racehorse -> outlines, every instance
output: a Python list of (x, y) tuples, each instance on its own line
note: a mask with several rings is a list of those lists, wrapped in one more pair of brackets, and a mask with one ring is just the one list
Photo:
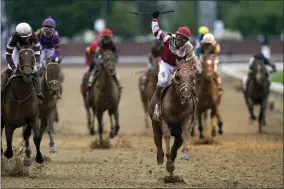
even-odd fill
[[(1, 99), (2, 106), (1, 107), (2, 112), (1, 117), (2, 124), (1, 127), (1, 132), (5, 126), (5, 132), (7, 144), (7, 148), (4, 154), (7, 159), (12, 158), (13, 156), (12, 142), (14, 130), (17, 128), (27, 125), (23, 135), (24, 140), (26, 149), (25, 152), (27, 160), (30, 160), (30, 156), (31, 152), (29, 143), (29, 139), (31, 135), (32, 129), (34, 133), (34, 143), (36, 147), (36, 159), (37, 163), (43, 163), (44, 161), (43, 157), (40, 150), (41, 138), (39, 134), (38, 126), (39, 110), (39, 100), (38, 100), (36, 87), (34, 81), (34, 75), (35, 57), (34, 53), (32, 49), (34, 45), (33, 43), (30, 48), (21, 48), (17, 42), (17, 46), (19, 50), (19, 64), (16, 69), (16, 72), (12, 76), (7, 83)], [(2, 151), (2, 139), (1, 142), (1, 153)]]
[(60, 77), (61, 69), (60, 64), (62, 60), (62, 56), (57, 60), (53, 61), (47, 60), (44, 66), (43, 67), (43, 71), (44, 73), (41, 82), (44, 98), (43, 102), (40, 106), (40, 112), (39, 116), (40, 122), (40, 136), (42, 137), (45, 130), (48, 128), (48, 132), (50, 140), (49, 147), (50, 145), (50, 152), (56, 152), (55, 147), (53, 134), (54, 132), (54, 122), (57, 100), (57, 92), (59, 92), (60, 84)]
[(159, 66), (160, 58), (156, 58), (155, 62), (152, 69), (148, 72), (142, 74), (139, 78), (138, 86), (143, 107), (144, 113), (144, 121), (147, 129), (149, 126), (150, 125), (148, 119), (149, 114), (148, 111), (148, 106), (155, 91), (158, 78)]
[[(118, 108), (120, 100), (121, 94), (119, 87), (114, 78), (115, 73), (116, 75), (116, 70), (115, 68), (117, 60), (113, 52), (111, 51), (103, 51), (100, 58), (98, 60), (97, 66), (99, 66), (97, 72), (95, 81), (89, 92), (87, 102), (93, 111), (93, 115), (97, 116), (99, 134), (100, 136), (100, 140), (102, 141), (103, 128), (103, 124), (102, 120), (104, 111), (108, 110), (109, 115), (110, 119), (111, 129), (109, 136), (111, 138), (116, 137), (120, 128), (119, 121), (119, 115)], [(88, 122), (91, 122), (90, 110), (87, 109)], [(115, 127), (113, 124), (113, 116), (115, 120)]]
[(250, 116), (250, 120), (252, 121), (256, 120), (256, 117), (253, 110), (253, 106), (256, 105), (260, 105), (260, 112), (258, 118), (259, 133), (263, 132), (262, 131), (262, 127), (266, 125), (265, 115), (267, 107), (268, 100), (270, 92), (269, 90), (270, 84), (267, 70), (263, 62), (259, 60), (256, 60), (252, 63), (251, 68), (251, 72), (249, 78), (248, 76), (247, 84), (245, 90), (243, 90), (245, 101), (247, 105)]
[[(216, 135), (216, 119), (217, 117), (219, 130), (218, 131), (219, 134), (222, 135), (223, 131), (222, 129), (223, 123), (220, 113), (219, 107), (221, 100), (221, 94), (214, 73), (214, 56), (210, 55), (212, 56), (205, 56), (201, 64), (203, 72), (201, 76), (197, 76), (196, 91), (197, 96), (199, 100), (197, 111), (199, 128), (198, 126), (199, 132), (199, 136), (200, 138), (204, 138), (203, 129), (202, 118), (202, 114), (204, 114), (205, 121), (206, 119), (206, 114), (208, 110), (212, 110), (210, 115), (211, 119), (211, 125), (212, 127), (211, 134), (214, 138)], [(194, 129), (193, 128), (190, 135), (194, 136)]]
[[(174, 164), (177, 154), (178, 149), (183, 145), (182, 154), (183, 159), (188, 160), (188, 142), (190, 131), (194, 122), (196, 111), (196, 100), (194, 96), (195, 84), (195, 65), (190, 61), (181, 63), (183, 62), (175, 61), (178, 67), (174, 73), (173, 79), (171, 84), (167, 87), (163, 89), (161, 97), (161, 103), (160, 112), (161, 122), (157, 121), (153, 118), (155, 106), (155, 93), (153, 96), (150, 103), (149, 110), (150, 118), (151, 116), (155, 144), (157, 148), (157, 163), (162, 166), (164, 159), (164, 153), (162, 147), (162, 137), (164, 137), (166, 144), (166, 155), (167, 159), (166, 168), (172, 177), (175, 168)], [(171, 135), (175, 137), (174, 144), (170, 150), (170, 141)]]

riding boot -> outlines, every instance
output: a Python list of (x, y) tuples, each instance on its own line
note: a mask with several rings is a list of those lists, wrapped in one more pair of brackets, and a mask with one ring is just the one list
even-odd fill
[(117, 77), (117, 75), (114, 75), (115, 82), (116, 82), (118, 86), (120, 91), (122, 91), (122, 87), (123, 88), (120, 82)]
[(161, 103), (161, 99), (159, 98), (161, 98), (161, 94), (163, 87), (161, 86), (157, 86), (156, 89), (155, 93), (155, 97), (156, 103), (154, 112), (153, 119), (157, 121), (160, 121), (160, 112), (161, 108), (160, 107)]
[(13, 72), (12, 70), (8, 69), (6, 69), (3, 73), (2, 71), (1, 78), (1, 92), (4, 91), (5, 88), (7, 83)]
[(37, 96), (40, 101), (41, 104), (44, 98), (43, 94), (42, 93), (42, 89), (40, 81), (40, 75), (37, 71), (34, 75), (35, 77), (35, 81), (34, 79), (37, 91)]

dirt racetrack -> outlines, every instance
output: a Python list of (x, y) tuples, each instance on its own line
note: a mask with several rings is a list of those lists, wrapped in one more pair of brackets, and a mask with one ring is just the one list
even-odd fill
[[(79, 87), (85, 68), (64, 68), (65, 78), (63, 99), (59, 101), (58, 106), (60, 117), (59, 123), (55, 124), (55, 141), (58, 153), (49, 154), (48, 135), (45, 135), (42, 144), (42, 151), (48, 160), (41, 167), (35, 163), (20, 176), (5, 176), (3, 168), (8, 162), (12, 166), (17, 158), (22, 157), (15, 155), (10, 161), (2, 157), (2, 179), (1, 184), (3, 188), (24, 188), (28, 187), (37, 188), (89, 188), (108, 187), (117, 188), (142, 187), (161, 188), (170, 187), (179, 188), (206, 187), (210, 188), (215, 187), (228, 188), (245, 187), (261, 188), (265, 187), (274, 188), (283, 188), (283, 120), (282, 115), (267, 111), (267, 125), (263, 130), (263, 134), (259, 136), (257, 126), (248, 124), (248, 113), (241, 93), (235, 90), (236, 81), (223, 77), (223, 85), (225, 92), (223, 96), (221, 108), (224, 124), (224, 135), (215, 137), (215, 144), (197, 145), (198, 141), (197, 137), (191, 139), (190, 152), (190, 161), (182, 161), (179, 153), (176, 162), (176, 174), (184, 179), (185, 183), (165, 184), (163, 179), (167, 174), (164, 165), (161, 170), (156, 163), (156, 152), (151, 129), (145, 129), (142, 108), (138, 92), (138, 76), (136, 72), (144, 68), (135, 66), (131, 67), (122, 66), (118, 68), (119, 77), (124, 88), (120, 106), (120, 122), (121, 126), (120, 135), (116, 140), (116, 146), (111, 149), (90, 149), (90, 142), (96, 138), (88, 135), (86, 124), (86, 116)], [(18, 147), (21, 141), (19, 128), (14, 137), (14, 148)], [(105, 130), (109, 130), (109, 124), (108, 113), (104, 115)], [(31, 138), (32, 155), (35, 156), (35, 148)], [(3, 139), (4, 151), (7, 145)]]

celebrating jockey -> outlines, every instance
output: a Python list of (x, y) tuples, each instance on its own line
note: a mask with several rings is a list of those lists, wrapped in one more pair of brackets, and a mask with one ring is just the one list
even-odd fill
[[(209, 33), (205, 34), (201, 42), (200, 47), (197, 52), (197, 55), (200, 61), (202, 61), (204, 57), (205, 56), (210, 55), (214, 55), (215, 58), (214, 63), (214, 73), (216, 77), (216, 80), (219, 85), (221, 84), (221, 78), (218, 72), (218, 68), (217, 66), (219, 62), (219, 57), (221, 49), (219, 44), (216, 42), (215, 38), (212, 33)], [(200, 75), (202, 72), (202, 68), (199, 61), (198, 61), (197, 68)]]
[(193, 50), (193, 46), (189, 40), (191, 35), (191, 31), (186, 27), (181, 27), (176, 31), (176, 35), (172, 35), (170, 34), (166, 35), (159, 27), (158, 21), (157, 19), (159, 15), (158, 10), (152, 14), (152, 32), (156, 38), (163, 42), (163, 46), (161, 54), (161, 62), (159, 66), (159, 70), (158, 79), (155, 95), (156, 104), (153, 118), (159, 122), (160, 111), (159, 113), (160, 99), (162, 89), (170, 84), (170, 75), (172, 71), (176, 68), (176, 60), (180, 61), (183, 60), (187, 61), (193, 59), (195, 65), (195, 54)]
[(209, 33), (209, 28), (205, 26), (201, 26), (198, 30), (198, 34), (199, 33), (196, 38), (195, 43), (195, 52), (199, 49), (201, 41), (202, 41), (204, 35), (208, 33)]
[[(245, 90), (248, 83), (251, 78), (251, 76), (250, 78), (252, 72), (251, 67), (252, 64), (256, 61), (261, 61), (266, 65), (270, 66), (271, 67), (273, 72), (276, 72), (277, 71), (275, 63), (271, 62), (270, 60), (266, 58), (262, 52), (260, 52), (252, 56), (249, 61), (249, 70), (248, 75), (244, 76), (243, 81), (243, 86), (244, 90)], [(271, 81), (270, 77), (269, 72), (267, 72), (266, 75), (269, 79), (269, 86)]]
[[(100, 35), (101, 37), (101, 41), (100, 41), (98, 46), (96, 49), (95, 58), (96, 56), (95, 60), (97, 60), (103, 52), (104, 51), (108, 50), (112, 51), (117, 59), (118, 61), (118, 51), (116, 46), (112, 40), (112, 36), (113, 34), (111, 30), (107, 28), (103, 30)], [(97, 63), (95, 66), (95, 75), (94, 77), (90, 77), (88, 85), (88, 89), (89, 88), (93, 85), (92, 84), (96, 78), (96, 75), (99, 71), (100, 67)], [(122, 89), (122, 87), (115, 73), (114, 77), (115, 81), (120, 89)], [(92, 78), (94, 79), (91, 79)]]
[(157, 39), (155, 39), (155, 43), (153, 47), (152, 47), (148, 57), (149, 59), (148, 67), (148, 71), (151, 71), (153, 66), (156, 62), (156, 60), (160, 58), (163, 45), (163, 43), (161, 43), (161, 41)]
[(53, 18), (49, 16), (48, 18), (44, 20), (42, 24), (42, 28), (37, 30), (35, 33), (37, 36), (39, 40), (41, 47), (41, 51), (40, 62), (42, 63), (43, 60), (50, 59), (54, 61), (56, 57), (58, 57), (60, 53), (60, 37), (58, 33), (55, 29), (56, 27), (56, 23)]
[[(33, 32), (31, 27), (28, 23), (22, 22), (23, 23), (19, 23), (16, 27), (16, 32), (11, 36), (6, 48), (6, 59), (8, 63), (8, 69), (5, 70), (2, 74), (2, 79), (1, 87), (3, 91), (9, 78), (11, 77), (12, 73), (16, 71), (17, 66), (19, 62), (19, 50), (17, 46), (17, 44), (22, 48), (28, 48), (33, 44), (35, 44), (32, 50), (34, 51), (36, 64), (38, 66), (40, 63), (40, 45), (38, 41), (38, 39), (34, 32)], [(39, 75), (36, 71), (34, 75), (36, 78), (36, 83), (37, 95), (39, 99), (39, 100), (43, 101), (43, 96), (40, 83), (39, 80)], [(35, 67), (35, 69), (37, 72), (37, 67)]]

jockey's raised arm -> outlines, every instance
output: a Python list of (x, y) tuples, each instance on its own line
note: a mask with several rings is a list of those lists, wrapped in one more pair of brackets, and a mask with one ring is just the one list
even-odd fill
[(152, 31), (156, 39), (157, 38), (159, 40), (164, 42), (168, 40), (166, 39), (169, 39), (170, 35), (167, 35), (159, 28), (158, 19), (152, 18)]

